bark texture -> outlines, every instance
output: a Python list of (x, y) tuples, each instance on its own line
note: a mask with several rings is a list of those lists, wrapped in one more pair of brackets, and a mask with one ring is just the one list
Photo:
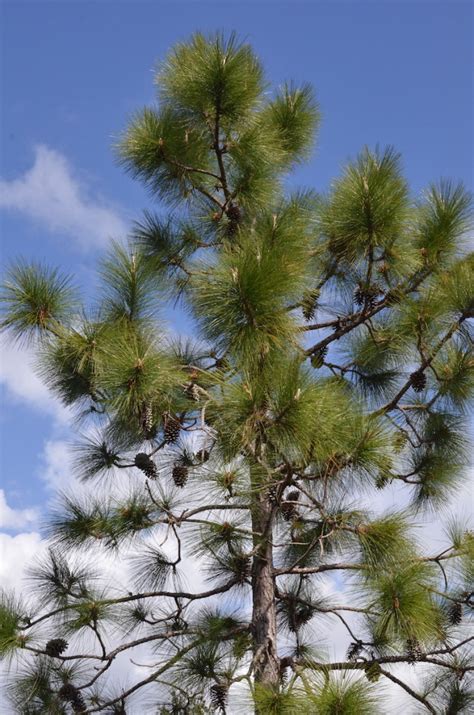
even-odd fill
[(276, 686), (279, 681), (280, 665), (277, 653), (277, 631), (275, 585), (273, 570), (272, 528), (273, 520), (273, 507), (265, 494), (260, 493), (255, 498), (252, 521), (254, 533), (261, 533), (262, 537), (255, 537), (254, 545), (259, 548), (253, 559), (252, 572), (252, 586), (253, 604), (252, 625), (254, 644), (254, 655), (255, 661), (254, 674), (255, 682), (268, 686)]

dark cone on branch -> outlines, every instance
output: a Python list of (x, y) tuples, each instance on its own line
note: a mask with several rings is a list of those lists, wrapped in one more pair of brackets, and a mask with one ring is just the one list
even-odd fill
[(227, 208), (226, 213), (228, 220), (227, 231), (229, 235), (234, 235), (238, 229), (242, 219), (242, 214), (240, 209), (236, 204), (232, 204)]
[(328, 350), (327, 345), (316, 352), (311, 356), (311, 364), (313, 368), (318, 369), (322, 367), (324, 363), (325, 358), (327, 354)]
[(351, 642), (347, 652), (347, 659), (350, 661), (355, 661), (360, 654), (362, 650), (362, 644), (359, 640), (355, 642)]
[(463, 611), (462, 604), (458, 602), (452, 604), (449, 610), (449, 620), (451, 625), (458, 625), (461, 623), (463, 616)]
[(140, 414), (140, 422), (141, 426), (145, 439), (153, 439), (156, 435), (156, 429), (154, 425), (153, 413), (151, 405), (147, 403), (143, 407)]
[(296, 507), (299, 497), (299, 492), (295, 490), (288, 493), (285, 498), (285, 502), (281, 506), (281, 511), (283, 518), (287, 521), (292, 521), (298, 517), (298, 511)]
[(134, 463), (136, 467), (143, 471), (146, 476), (150, 479), (156, 479), (158, 475), (157, 471), (156, 466), (153, 461), (148, 454), (144, 453), (138, 453), (135, 457)]
[(305, 624), (310, 621), (314, 614), (314, 609), (309, 604), (299, 603), (295, 603), (290, 605), (288, 626), (291, 632), (295, 633)]
[(189, 474), (189, 470), (187, 466), (179, 464), (175, 464), (173, 468), (172, 474), (172, 478), (176, 486), (182, 488), (184, 487), (188, 479)]
[(45, 647), (45, 651), (48, 656), (53, 657), (58, 657), (67, 649), (68, 645), (67, 641), (61, 638), (52, 639), (47, 642)]
[(373, 663), (368, 663), (365, 667), (365, 673), (366, 677), (369, 682), (376, 682), (380, 679), (381, 669), (379, 663), (375, 662), (371, 662)]
[(418, 393), (422, 392), (426, 386), (426, 376), (422, 369), (419, 369), (411, 374), (410, 379), (411, 384), (414, 391)]
[(251, 574), (251, 561), (250, 557), (245, 554), (241, 553), (234, 556), (232, 560), (232, 564), (233, 570), (238, 579), (241, 584), (245, 582), (249, 578)]
[(406, 643), (406, 648), (408, 657), (408, 661), (413, 663), (414, 662), (420, 660), (423, 655), (423, 652), (417, 639), (408, 639)]
[(303, 316), (306, 321), (310, 321), (314, 318), (318, 305), (317, 301), (320, 295), (320, 291), (316, 289), (315, 290), (306, 292), (303, 297), (301, 307)]
[(204, 449), (200, 449), (202, 450), (197, 451), (195, 455), (195, 456), (199, 463), (204, 463), (208, 461), (210, 456), (210, 452)]
[(60, 699), (71, 704), (72, 709), (74, 713), (83, 713), (86, 709), (86, 704), (84, 699), (81, 693), (75, 686), (70, 683), (65, 683), (58, 692), (58, 695)]
[(163, 417), (163, 426), (164, 438), (165, 442), (169, 444), (177, 442), (181, 429), (181, 425), (178, 419), (172, 415), (166, 413)]
[(368, 308), (372, 308), (375, 304), (377, 297), (381, 292), (380, 287), (375, 284), (364, 287), (360, 284), (354, 293), (354, 302), (360, 307), (366, 304)]
[(226, 711), (226, 707), (228, 695), (228, 688), (225, 684), (217, 683), (212, 685), (210, 689), (210, 698), (212, 706), (218, 710), (219, 710), (222, 715), (225, 715)]
[(276, 506), (278, 502), (278, 489), (276, 485), (272, 485), (268, 487), (267, 493), (267, 497), (270, 503), (274, 506)]

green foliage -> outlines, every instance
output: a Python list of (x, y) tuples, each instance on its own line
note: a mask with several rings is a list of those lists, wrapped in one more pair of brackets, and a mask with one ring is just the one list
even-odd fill
[(270, 352), (281, 349), (285, 343), (295, 341), (295, 323), (286, 308), (288, 301), (295, 298), (304, 285), (309, 258), (309, 230), (310, 208), (307, 196), (296, 197), (273, 214), (264, 213), (250, 232), (239, 237), (239, 246), (230, 245), (222, 250), (215, 264), (202, 264), (192, 280), (194, 312), (202, 327), (203, 334), (222, 350), (229, 351), (241, 361), (251, 364), (260, 361)]
[(106, 327), (103, 323), (93, 322), (83, 320), (81, 325), (63, 332), (56, 339), (49, 342), (42, 352), (40, 364), (40, 374), (57, 396), (67, 405), (80, 404), (88, 400), (98, 400), (100, 396), (100, 384), (102, 349)]
[(391, 570), (367, 574), (367, 588), (374, 598), (374, 606), (379, 610), (379, 616), (368, 616), (375, 643), (381, 648), (402, 643), (410, 639), (415, 640), (428, 645), (440, 639), (443, 634), (441, 613), (430, 590), (434, 583), (434, 573), (431, 565), (423, 562), (409, 561), (398, 565)]
[(101, 478), (116, 472), (115, 468), (119, 463), (120, 458), (117, 447), (105, 441), (100, 433), (95, 434), (83, 437), (82, 441), (73, 445), (75, 455), (74, 464), (74, 471), (82, 481), (87, 481), (92, 479)]
[(380, 712), (380, 699), (369, 685), (362, 679), (329, 677), (324, 685), (311, 699), (314, 708), (313, 712), (323, 715), (375, 715)]
[(401, 174), (399, 155), (390, 148), (383, 152), (364, 150), (355, 161), (346, 168), (342, 178), (335, 182), (327, 203), (323, 206), (321, 214), (321, 229), (330, 241), (331, 249), (336, 254), (352, 260), (376, 247), (383, 248), (392, 246), (405, 231), (410, 206), (407, 185)]
[(103, 356), (107, 363), (107, 370), (102, 379), (101, 385), (108, 395), (109, 408), (112, 413), (128, 420), (130, 427), (134, 427), (137, 433), (140, 429), (140, 419), (144, 405), (149, 403), (154, 413), (161, 414), (169, 408), (173, 393), (177, 391), (183, 379), (178, 367), (167, 353), (165, 347), (151, 330), (131, 329), (121, 323), (113, 329)]
[(400, 563), (404, 563), (416, 557), (415, 545), (406, 516), (400, 513), (392, 513), (357, 527), (357, 533), (360, 543), (362, 563), (375, 572), (385, 568), (397, 568)]
[(306, 158), (319, 123), (320, 118), (318, 106), (314, 99), (312, 87), (304, 84), (301, 88), (286, 84), (263, 112), (264, 121), (275, 133), (279, 141), (279, 149), (283, 151), (290, 161), (297, 161)]
[(29, 580), (33, 587), (37, 596), (53, 602), (59, 607), (64, 606), (73, 599), (84, 598), (90, 595), (92, 586), (97, 577), (97, 573), (78, 559), (70, 560), (59, 550), (54, 550), (50, 548), (45, 556), (30, 568), (28, 575)]
[(66, 705), (59, 698), (56, 691), (60, 686), (57, 672), (52, 669), (48, 658), (40, 657), (34, 661), (32, 666), (22, 669), (18, 678), (8, 689), (8, 696), (16, 712), (22, 715), (42, 715), (46, 713), (50, 715), (67, 715)]
[(3, 590), (0, 594), (0, 655), (2, 658), (11, 656), (18, 648), (23, 648), (29, 640), (29, 635), (22, 633), (21, 629), (26, 625), (26, 617), (25, 608), (21, 602), (17, 600), (14, 594), (8, 593)]
[(417, 218), (417, 245), (426, 251), (428, 260), (433, 261), (444, 260), (456, 254), (459, 248), (459, 243), (463, 240), (465, 232), (469, 229), (472, 209), (472, 198), (461, 183), (456, 185), (449, 181), (442, 180), (437, 184), (432, 184), (426, 193), (424, 202), (420, 206)]
[(127, 170), (135, 177), (143, 181), (153, 193), (165, 200), (173, 202), (187, 198), (195, 186), (208, 187), (209, 181), (200, 172), (189, 171), (188, 166), (204, 170), (209, 168), (209, 149), (204, 132), (189, 125), (186, 116), (181, 112), (166, 107), (159, 111), (147, 107), (136, 115), (121, 139), (118, 150), (121, 161)]
[(101, 305), (105, 320), (112, 322), (123, 319), (131, 322), (142, 320), (153, 317), (156, 313), (158, 298), (158, 286), (146, 256), (138, 251), (128, 249), (117, 243), (113, 243), (108, 255), (103, 261), (101, 271), (104, 297)]
[(411, 470), (417, 477), (414, 498), (414, 503), (419, 506), (434, 505), (443, 501), (449, 493), (458, 489), (464, 478), (464, 470), (467, 464), (467, 445), (462, 421), (457, 417), (447, 413), (433, 412), (427, 416), (420, 428), (422, 443), (420, 449), (413, 449), (410, 456)]
[(18, 340), (31, 340), (48, 332), (57, 332), (62, 324), (67, 322), (71, 319), (76, 303), (76, 296), (69, 277), (61, 275), (58, 270), (48, 268), (39, 264), (29, 264), (23, 261), (19, 261), (11, 266), (3, 284), (3, 290), (1, 296), (4, 312), (1, 327), (9, 331)]
[(169, 579), (173, 577), (176, 581), (177, 573), (176, 565), (173, 564), (160, 548), (154, 545), (149, 544), (145, 545), (141, 545), (140, 549), (130, 557), (131, 570), (133, 579), (139, 591), (163, 590)]
[(474, 360), (472, 355), (472, 351), (463, 347), (450, 344), (446, 349), (432, 364), (439, 381), (439, 392), (442, 398), (442, 402), (447, 408), (457, 410), (467, 410), (474, 393)]
[[(119, 141), (118, 157), (129, 172), (174, 209), (172, 214), (145, 212), (126, 242), (113, 244), (101, 263), (98, 301), (78, 307), (69, 280), (53, 270), (21, 262), (10, 268), (3, 291), (4, 329), (18, 339), (35, 339), (41, 377), (63, 404), (76, 408), (83, 435), (75, 446), (74, 472), (91, 491), (70, 492), (53, 511), (45, 531), (52, 547), (32, 568), (28, 579), (36, 597), (27, 609), (9, 595), (0, 600), (0, 656), (19, 654), (18, 684), (11, 690), (14, 712), (63, 715), (88, 710), (122, 714), (136, 708), (134, 694), (147, 686), (145, 708), (169, 714), (224, 712), (239, 687), (248, 689), (247, 712), (364, 715), (384, 711), (379, 691), (393, 664), (423, 662), (429, 670), (442, 660), (444, 669), (425, 687), (426, 708), (448, 713), (467, 712), (473, 703), (468, 691), (469, 660), (463, 630), (472, 608), (474, 538), (464, 523), (450, 525), (443, 546), (419, 544), (413, 535), (417, 508), (443, 508), (462, 480), (467, 463), (466, 422), (474, 387), (472, 367), (473, 257), (462, 245), (471, 227), (470, 198), (462, 187), (444, 181), (430, 187), (421, 202), (411, 195), (395, 150), (365, 150), (345, 167), (324, 199), (312, 191), (288, 192), (285, 173), (309, 155), (320, 114), (311, 87), (288, 84), (271, 93), (253, 49), (230, 36), (197, 34), (174, 48), (157, 72), (158, 103), (135, 114)], [(346, 658), (320, 651), (319, 624), (343, 625), (349, 642)], [(169, 336), (160, 316), (174, 308), (173, 301), (193, 316), (192, 337)], [(133, 668), (128, 682), (106, 685), (117, 655), (146, 670), (140, 683)], [(95, 557), (108, 550), (130, 558), (117, 563), (117, 580), (106, 585)], [(395, 505), (389, 513), (377, 512), (377, 488)], [(197, 565), (210, 585), (190, 584)], [(411, 511), (399, 511), (407, 493), (413, 500)], [(149, 649), (135, 661), (136, 646)]]
[(263, 72), (260, 64), (249, 45), (239, 44), (234, 34), (226, 38), (220, 34), (208, 38), (197, 32), (188, 42), (176, 45), (157, 75), (156, 80), (161, 97), (167, 105), (178, 108), (187, 118), (213, 121), (217, 113), (226, 125), (233, 126), (236, 121), (243, 121), (255, 107), (264, 87)]

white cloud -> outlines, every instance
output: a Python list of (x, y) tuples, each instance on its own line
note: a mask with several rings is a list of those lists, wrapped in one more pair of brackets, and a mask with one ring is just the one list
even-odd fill
[(4, 490), (0, 488), (0, 528), (15, 529), (21, 529), (36, 522), (39, 514), (37, 508), (15, 509), (7, 504), (6, 496)]
[(63, 490), (72, 483), (72, 476), (70, 446), (66, 441), (60, 440), (49, 440), (45, 442), (42, 458), (43, 464), (40, 471), (40, 476), (49, 488), (55, 492), (59, 490)]
[(35, 160), (33, 166), (20, 177), (9, 181), (0, 179), (0, 207), (20, 212), (54, 232), (75, 239), (81, 248), (86, 249), (102, 245), (112, 237), (118, 238), (126, 232), (126, 225), (116, 210), (105, 201), (92, 198), (84, 185), (78, 180), (66, 158), (60, 153), (43, 145), (38, 145), (35, 150)]
[(34, 369), (35, 354), (32, 350), (24, 347), (20, 348), (4, 339), (0, 339), (0, 382), (5, 385), (9, 397), (15, 401), (25, 404), (52, 416), (60, 423), (65, 423), (68, 418), (68, 411), (51, 393), (37, 375)]
[(18, 596), (22, 590), (22, 581), (26, 567), (32, 563), (33, 559), (39, 555), (44, 549), (45, 545), (38, 532), (27, 532), (12, 536), (4, 533), (0, 533), (0, 587), (15, 590)]

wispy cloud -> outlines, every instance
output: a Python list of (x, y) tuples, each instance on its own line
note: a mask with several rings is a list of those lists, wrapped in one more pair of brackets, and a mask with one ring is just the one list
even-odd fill
[(33, 166), (20, 177), (9, 181), (0, 179), (0, 207), (19, 212), (44, 226), (52, 232), (75, 240), (78, 246), (83, 249), (88, 249), (103, 245), (111, 238), (119, 238), (126, 233), (126, 226), (118, 211), (104, 200), (91, 197), (88, 187), (78, 179), (66, 158), (59, 152), (43, 145), (35, 147), (35, 158)]
[(19, 530), (33, 524), (38, 520), (39, 514), (37, 508), (15, 509), (9, 506), (7, 502), (5, 493), (3, 489), (0, 489), (0, 528)]
[(8, 397), (14, 402), (19, 402), (54, 417), (55, 421), (61, 424), (66, 423), (70, 417), (69, 412), (52, 394), (38, 376), (34, 368), (36, 357), (32, 349), (13, 345), (4, 338), (0, 340), (0, 383), (5, 385)]

